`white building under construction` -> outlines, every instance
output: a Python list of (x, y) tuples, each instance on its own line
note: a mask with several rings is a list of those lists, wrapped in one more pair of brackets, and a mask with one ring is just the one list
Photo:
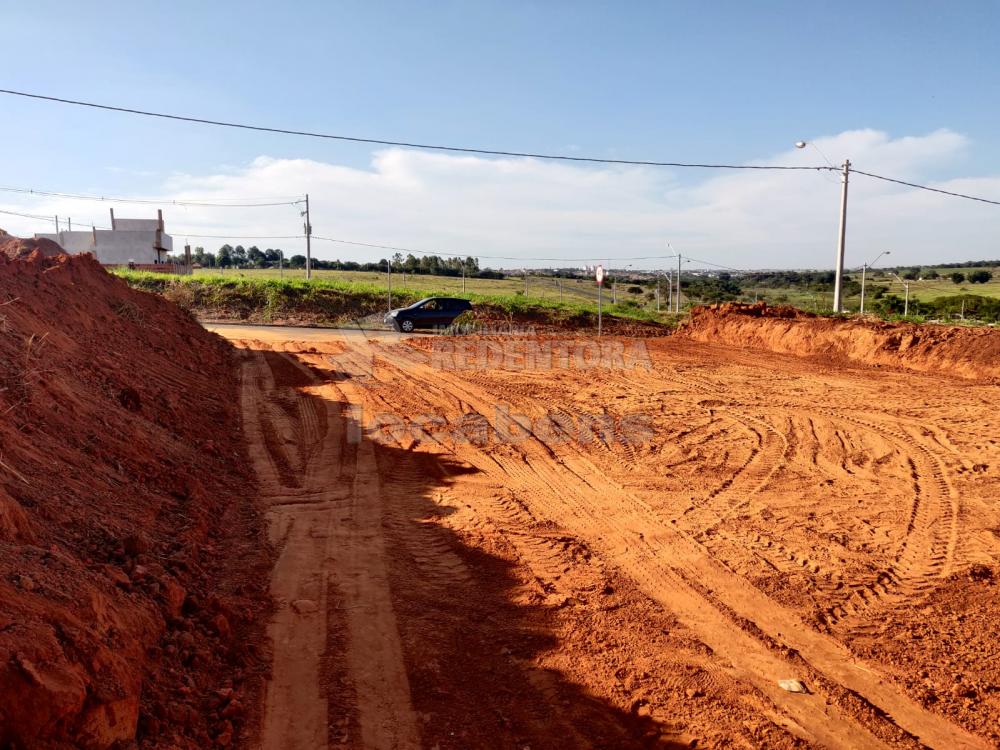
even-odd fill
[(168, 253), (172, 252), (172, 237), (164, 232), (163, 212), (159, 210), (157, 219), (128, 219), (116, 218), (111, 208), (111, 230), (63, 231), (51, 234), (36, 234), (35, 238), (44, 238), (56, 242), (69, 254), (92, 253), (102, 265), (156, 265), (166, 263)]

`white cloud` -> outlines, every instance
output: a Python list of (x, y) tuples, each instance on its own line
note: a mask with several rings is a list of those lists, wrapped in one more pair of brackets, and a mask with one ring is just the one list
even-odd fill
[[(375, 152), (368, 170), (304, 159), (258, 158), (244, 168), (206, 175), (174, 175), (158, 189), (167, 198), (256, 198), (310, 194), (314, 231), (317, 235), (433, 251), (453, 251), (479, 256), (512, 256), (526, 260), (482, 260), (484, 265), (520, 267), (535, 258), (596, 259), (665, 255), (667, 241), (684, 254), (735, 267), (832, 267), (839, 209), (839, 176), (829, 172), (742, 171), (708, 172), (629, 166), (593, 166), (522, 159), (494, 159), (394, 149)], [(998, 257), (999, 207), (941, 196), (855, 175), (851, 180), (847, 263), (854, 266), (886, 249), (892, 249), (894, 263), (913, 263)], [(835, 164), (848, 155), (856, 168), (912, 181), (931, 182), (930, 174), (959, 169), (971, 147), (965, 136), (946, 130), (894, 139), (877, 130), (857, 130), (815, 140), (817, 148)], [(163, 205), (168, 230), (182, 246), (186, 231), (193, 234), (284, 235), (300, 233), (302, 222), (294, 207), (243, 209), (186, 208)], [(66, 200), (47, 200), (0, 205), (15, 210), (107, 223), (104, 205)], [(1000, 199), (1000, 177), (968, 177), (930, 183), (937, 187)], [(315, 241), (317, 257), (368, 260), (388, 252)], [(812, 165), (826, 163), (816, 149), (789, 149), (754, 163)], [(39, 223), (3, 216), (0, 224), (16, 232), (41, 231)], [(242, 243), (302, 250), (301, 240), (240, 240)], [(145, 215), (155, 206), (121, 206), (118, 215)], [(223, 241), (191, 237), (191, 244), (214, 248)], [(635, 265), (653, 267), (653, 260)]]

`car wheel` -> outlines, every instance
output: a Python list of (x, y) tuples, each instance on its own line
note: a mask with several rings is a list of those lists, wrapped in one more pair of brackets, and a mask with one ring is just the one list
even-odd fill
[(404, 332), (408, 333), (414, 331), (414, 324), (412, 320), (406, 319), (400, 322), (400, 329)]

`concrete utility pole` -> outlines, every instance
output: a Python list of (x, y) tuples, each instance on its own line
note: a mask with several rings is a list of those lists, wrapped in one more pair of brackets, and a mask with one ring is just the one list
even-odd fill
[(904, 286), (904, 317), (908, 317), (909, 289), (909, 280), (903, 279), (897, 274), (893, 274), (898, 281)]
[(283, 250), (279, 249), (279, 277), (283, 280)]
[[(842, 282), (845, 253), (848, 187), (850, 168), (851, 164), (849, 160), (845, 160), (842, 166), (842, 191), (838, 243), (837, 260), (835, 269), (835, 286), (833, 304), (833, 313), (843, 312), (842, 297)], [(798, 141), (794, 144), (797, 149), (803, 149), (811, 145), (827, 162), (833, 168), (826, 156), (815, 144), (804, 141)]]
[(56, 234), (59, 234), (59, 218), (57, 214), (55, 217), (55, 224)]
[(527, 297), (528, 295), (528, 274), (527, 269), (523, 269), (524, 275), (524, 296)]
[(680, 313), (681, 295), (681, 267), (682, 257), (678, 252), (677, 259), (677, 289), (675, 305), (675, 312), (679, 314)]
[(602, 336), (602, 312), (604, 271), (602, 266), (598, 265), (595, 270), (595, 277), (598, 287), (598, 337)]
[(304, 227), (306, 238), (306, 279), (311, 279), (311, 233), (312, 233), (310, 217), (310, 212), (309, 195), (305, 194), (305, 209), (304, 213), (305, 219), (305, 223)]
[(602, 336), (602, 292), (603, 286), (602, 282), (598, 282), (598, 337)]
[(391, 311), (392, 309), (391, 292), (391, 260), (387, 259), (387, 279), (388, 301), (388, 310)]
[(835, 282), (833, 306), (833, 312), (838, 313), (843, 312), (842, 295), (842, 281), (844, 265), (846, 240), (847, 207), (850, 166), (850, 160), (845, 160), (843, 168), (841, 204)]
[(660, 280), (661, 274), (657, 273), (656, 278), (655, 298), (656, 300), (656, 310), (658, 314), (660, 311)]
[(465, 263), (464, 259), (461, 264), (462, 272), (462, 292), (465, 293), (466, 291), (466, 282)]

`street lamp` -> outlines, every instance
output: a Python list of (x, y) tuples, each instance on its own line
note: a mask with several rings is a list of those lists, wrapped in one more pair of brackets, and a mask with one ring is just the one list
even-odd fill
[(864, 316), (865, 310), (865, 300), (866, 278), (866, 274), (867, 270), (875, 265), (879, 259), (885, 255), (891, 254), (891, 251), (887, 250), (880, 253), (872, 262), (863, 264), (862, 272), (861, 289), (860, 314)]
[(909, 280), (905, 280), (900, 278), (898, 274), (893, 273), (892, 275), (904, 286), (904, 317), (908, 317), (909, 295)]
[[(835, 269), (835, 284), (833, 306), (833, 312), (838, 313), (843, 311), (842, 300), (842, 286), (846, 237), (847, 203), (849, 174), (851, 165), (849, 160), (845, 160), (842, 166), (842, 190), (837, 257)], [(816, 145), (803, 141), (797, 141), (794, 146), (799, 149), (803, 149), (808, 145)]]

